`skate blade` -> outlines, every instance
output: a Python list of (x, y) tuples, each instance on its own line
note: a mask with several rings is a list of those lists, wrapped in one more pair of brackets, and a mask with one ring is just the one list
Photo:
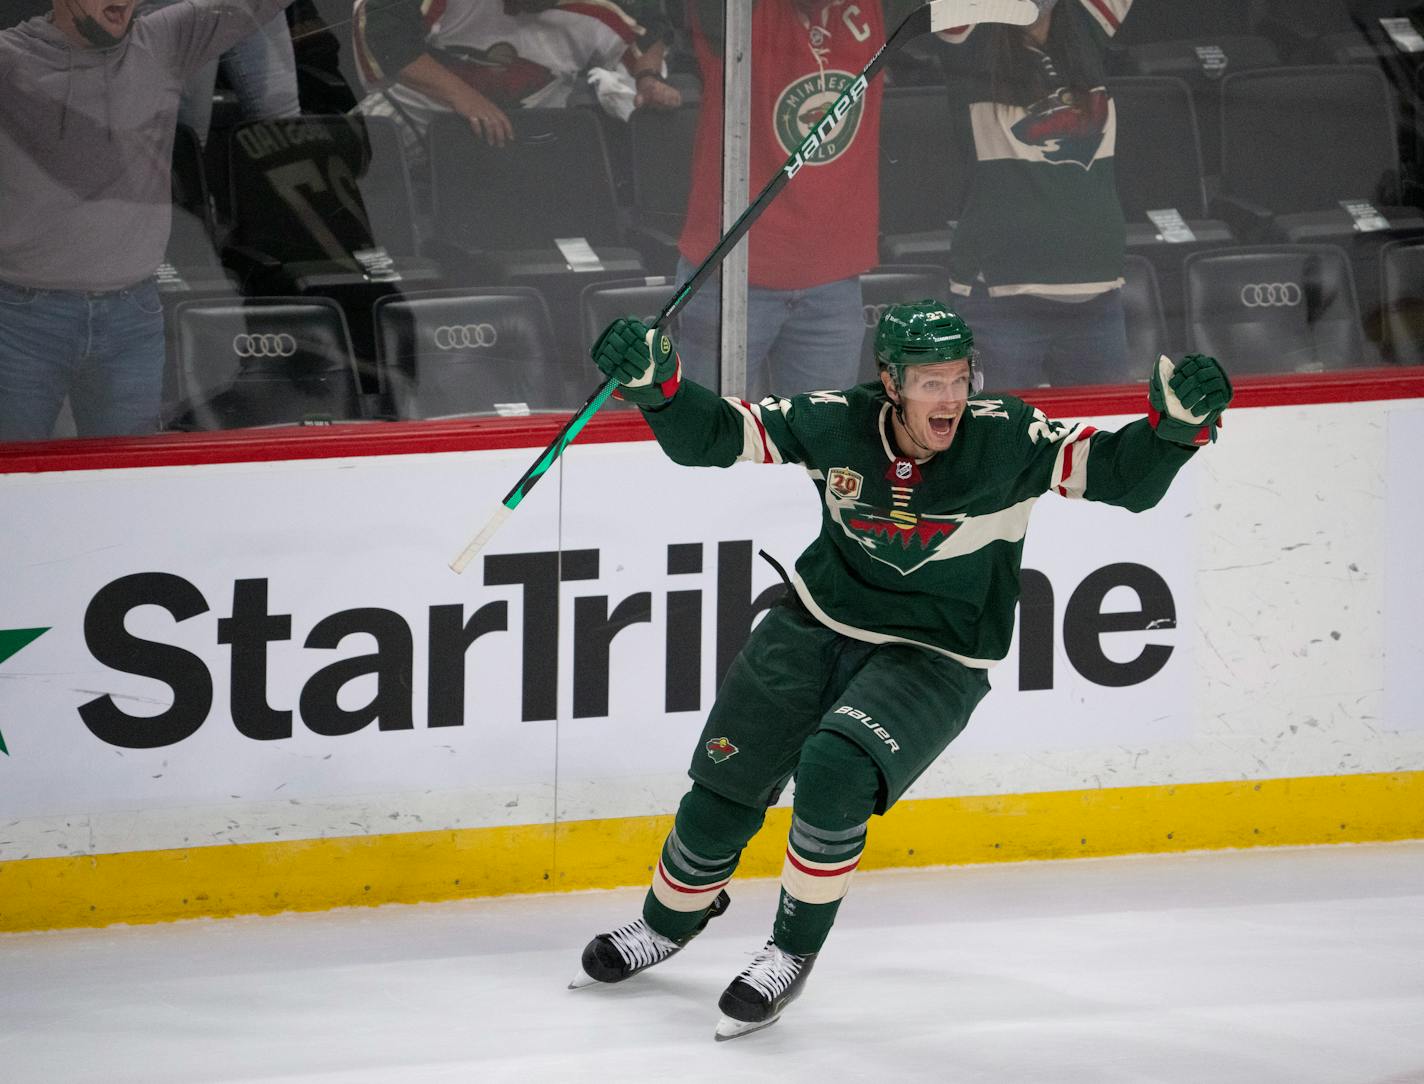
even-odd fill
[(714, 1038), (719, 1042), (732, 1040), (766, 1028), (777, 1022), (780, 1014), (765, 1021), (759, 1022), (748, 1022), (736, 1020), (727, 1016), (722, 1016), (717, 1026)]
[(568, 985), (568, 989), (572, 990), (581, 989), (591, 985), (599, 984), (599, 981), (580, 969), (580, 970)]

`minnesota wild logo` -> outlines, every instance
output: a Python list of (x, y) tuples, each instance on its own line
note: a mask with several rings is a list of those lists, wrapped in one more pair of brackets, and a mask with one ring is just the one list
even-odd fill
[[(828, 69), (823, 74), (811, 74), (794, 81), (781, 92), (774, 108), (774, 128), (786, 154), (798, 151), (807, 135), (823, 120), (827, 112), (856, 77), (853, 73)], [(858, 130), (863, 110), (863, 101), (857, 100), (840, 120), (807, 156), (806, 165), (825, 165), (840, 156), (852, 143)]]
[(738, 752), (738, 748), (724, 736), (707, 742), (705, 747), (708, 755), (715, 763), (722, 763)]
[(913, 513), (902, 509), (888, 510), (863, 502), (838, 498), (828, 489), (825, 496), (828, 509), (845, 534), (854, 540), (873, 558), (907, 575), (940, 556), (945, 543), (964, 524), (964, 515), (934, 516)]

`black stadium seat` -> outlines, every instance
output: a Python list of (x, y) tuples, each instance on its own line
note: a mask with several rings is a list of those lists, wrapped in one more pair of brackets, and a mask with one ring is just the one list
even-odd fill
[[(1337, 204), (1340, 199), (1367, 199), (1383, 209), (1398, 202), (1400, 156), (1395, 141), (1391, 99), (1382, 73), (1365, 65), (1321, 65), (1228, 75), (1223, 82), (1223, 147), (1222, 194), (1256, 209), (1264, 227), (1279, 217), (1335, 213), (1349, 229), (1352, 220)], [(1279, 224), (1287, 229), (1296, 224), (1289, 220)]]
[(1239, 35), (1253, 32), (1250, 5), (1239, 0), (1193, 0), (1189, 4), (1179, 0), (1135, 0), (1114, 40), (1123, 47), (1154, 43), (1189, 40), (1207, 40), (1221, 34)]
[(598, 118), (585, 108), (515, 110), (510, 115), (516, 139), (502, 147), (491, 147), (474, 135), (465, 119), (451, 115), (437, 117), (429, 130), (436, 231), (443, 259), (461, 266), (461, 281), (532, 286), (542, 291), (556, 317), (555, 330), (561, 345), (579, 341), (578, 295), (589, 282), (625, 278), (646, 273), (640, 254), (627, 246), (617, 210), (611, 172)]
[[(580, 307), (582, 315), (583, 349), (586, 353), (611, 321), (619, 317), (636, 316), (651, 324), (671, 297), (676, 285), (675, 279), (668, 276), (650, 276), (588, 284), (582, 292)], [(667, 329), (675, 336), (675, 327)]]
[(953, 227), (965, 196), (967, 150), (954, 143), (950, 104), (945, 86), (888, 88), (883, 97), (880, 125), (879, 198), (880, 228), (880, 259), (887, 264), (911, 264), (942, 263), (947, 261)]
[(218, 256), (212, 207), (203, 164), (203, 151), (193, 130), (180, 125), (175, 134), (171, 179), (172, 203), (171, 230), (163, 261), (156, 270), (156, 282), (164, 306), (168, 346), (168, 363), (164, 372), (163, 409), (166, 414), (175, 406), (178, 396), (172, 314), (181, 302), (203, 298), (237, 298), (241, 287), (235, 276), (224, 268)]
[(1385, 360), (1398, 364), (1409, 365), (1424, 365), (1424, 238), (1393, 241), (1381, 250), (1381, 289), (1382, 343)]
[(361, 402), (349, 333), (340, 307), (330, 300), (306, 298), (258, 298), (234, 302), (192, 301), (179, 304), (176, 314), (179, 390), (184, 400), (168, 424), (169, 429), (209, 430), (288, 424), (314, 424), (362, 418)]
[(694, 141), (699, 110), (697, 105), (685, 105), (673, 111), (646, 109), (635, 110), (628, 122), (630, 145), (634, 220), (629, 232), (629, 241), (638, 249), (649, 269), (658, 274), (674, 274), (678, 254), (676, 245), (684, 223), (690, 187)]
[[(1236, 35), (1217, 32), (1203, 34), (1189, 39), (1142, 44), (1128, 48), (1123, 74), (1175, 78), (1185, 81), (1191, 91), (1201, 131), (1201, 153), (1206, 172), (1213, 174), (1219, 170), (1221, 137), (1218, 121), (1222, 80), (1227, 74), (1279, 66), (1280, 58), (1273, 44), (1266, 38), (1254, 35)], [(1130, 26), (1138, 13), (1133, 10), (1124, 25)]]
[(1153, 264), (1142, 256), (1129, 254), (1125, 257), (1123, 297), (1128, 347), (1125, 372), (1092, 367), (1092, 359), (1086, 359), (1082, 382), (1105, 383), (1127, 383), (1144, 381), (1148, 378), (1152, 362), (1162, 353), (1175, 354), (1175, 348), (1168, 336), (1161, 295)]
[(370, 311), (377, 298), (406, 289), (429, 289), (443, 284), (438, 267), (418, 250), (409, 177), (392, 123), (387, 119), (355, 116), (311, 117), (244, 123), (232, 135), (230, 164), (235, 229), (225, 259), (243, 275), (248, 293), (333, 297), (342, 304), (361, 359), (374, 357)]
[(1233, 373), (1273, 373), (1306, 372), (1355, 367), (1376, 362), (1363, 337), (1353, 274), (1345, 251), (1333, 245), (1267, 245), (1198, 253), (1186, 259), (1187, 349), (1221, 358)]
[[(1222, 85), (1223, 161), (1218, 210), (1245, 240), (1341, 244), (1350, 251), (1361, 290), (1363, 312), (1373, 312), (1377, 303), (1378, 249), (1384, 242), (1424, 230), (1424, 221), (1417, 208), (1402, 205), (1400, 156), (1389, 89), (1380, 70), (1366, 65), (1326, 65), (1229, 75)], [(1344, 204), (1369, 204), (1383, 216), (1384, 228), (1362, 231)]]
[[(482, 290), (454, 290), (384, 298), (374, 308), (383, 389), (393, 402), (397, 418), (405, 419), (477, 414), (516, 414), (573, 408), (553, 340), (547, 309), (540, 294), (531, 288), (505, 287)], [(587, 365), (587, 383), (594, 384), (597, 372)]]
[[(1117, 113), (1117, 137), (1114, 166), (1119, 195), (1127, 223), (1127, 249), (1152, 261), (1167, 305), (1165, 313), (1173, 340), (1181, 336), (1181, 262), (1192, 252), (1233, 243), (1234, 237), (1227, 223), (1208, 215), (1197, 119), (1190, 90), (1184, 82), (1172, 77), (1117, 77), (1108, 82)], [(1162, 215), (1174, 213), (1180, 217), (1182, 228), (1163, 228)]]

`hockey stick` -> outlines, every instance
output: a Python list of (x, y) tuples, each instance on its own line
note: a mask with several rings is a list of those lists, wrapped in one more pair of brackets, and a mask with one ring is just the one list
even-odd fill
[[(676, 316), (787, 183), (792, 180), (866, 91), (870, 80), (903, 43), (919, 35), (977, 23), (1032, 24), (1039, 16), (1039, 7), (1031, 0), (933, 0), (906, 17), (881, 46), (855, 80), (844, 90), (783, 166), (758, 194), (687, 281), (676, 290), (654, 322), (653, 328), (661, 328)], [(492, 517), (449, 566), (460, 574), (489, 541), (512, 512), (576, 437), (589, 419), (617, 389), (618, 382), (611, 378), (593, 392), (504, 498)]]

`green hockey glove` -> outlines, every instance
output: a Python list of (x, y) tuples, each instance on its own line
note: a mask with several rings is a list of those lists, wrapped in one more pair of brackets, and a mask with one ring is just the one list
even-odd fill
[(1153, 368), (1149, 384), (1149, 420), (1159, 437), (1173, 442), (1190, 446), (1201, 446), (1215, 440), (1221, 416), (1233, 395), (1230, 379), (1215, 358), (1198, 354), (1188, 354), (1176, 365), (1165, 355), (1160, 356)]
[(681, 376), (680, 360), (668, 335), (648, 326), (636, 318), (618, 318), (606, 328), (591, 351), (593, 360), (605, 377), (615, 379), (621, 386), (613, 396), (646, 408), (660, 407), (674, 396), (680, 384)]

